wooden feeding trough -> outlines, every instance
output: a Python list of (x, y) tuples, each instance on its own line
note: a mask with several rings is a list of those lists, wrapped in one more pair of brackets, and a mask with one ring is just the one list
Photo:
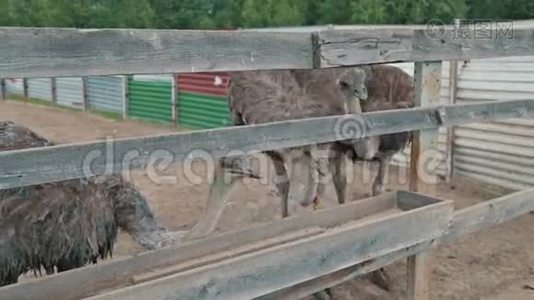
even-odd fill
[(66, 272), (38, 280), (0, 288), (0, 299), (77, 299), (87, 297), (91, 299), (249, 299), (280, 291), (280, 287), (289, 288), (303, 282), (369, 261), (392, 252), (440, 238), (448, 228), (452, 218), (453, 201), (446, 201), (413, 192), (398, 191), (311, 213), (279, 220), (245, 229), (216, 235), (205, 239), (142, 254), (137, 256)]

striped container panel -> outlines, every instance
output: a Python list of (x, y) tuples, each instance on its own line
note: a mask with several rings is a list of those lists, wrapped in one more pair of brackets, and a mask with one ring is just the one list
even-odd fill
[(178, 91), (178, 123), (183, 126), (201, 129), (223, 127), (231, 125), (228, 101), (228, 97), (230, 78), (229, 73), (186, 73), (177, 75)]
[(169, 80), (135, 80), (130, 77), (128, 81), (129, 96), (128, 111), (128, 116), (131, 118), (166, 124), (172, 123), (172, 112), (171, 108), (172, 104), (172, 82)]
[(37, 78), (33, 79), (28, 79), (28, 93), (30, 98), (35, 99), (48, 101), (52, 101), (52, 83), (50, 78)]
[(8, 96), (9, 94), (16, 95), (24, 95), (23, 80), (21, 79), (6, 79), (6, 89)]
[(67, 78), (57, 78), (56, 81), (57, 105), (68, 107), (74, 108), (83, 109), (83, 82), (81, 77), (71, 77)]
[(121, 76), (95, 76), (93, 77), (88, 77), (87, 82), (87, 92), (89, 107), (93, 109), (110, 112), (123, 113), (124, 100), (123, 77)]

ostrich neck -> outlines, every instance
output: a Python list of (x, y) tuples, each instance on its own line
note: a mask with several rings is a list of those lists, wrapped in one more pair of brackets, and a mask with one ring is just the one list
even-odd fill
[[(128, 186), (123, 188), (117, 200), (116, 207), (116, 212), (119, 223), (119, 227), (130, 234), (144, 249), (149, 250), (157, 249), (178, 242), (173, 236), (174, 233), (169, 232), (166, 228), (159, 224), (153, 214), (145, 198), (136, 190), (132, 187)], [(123, 204), (132, 203), (133, 201), (133, 205), (125, 205)]]

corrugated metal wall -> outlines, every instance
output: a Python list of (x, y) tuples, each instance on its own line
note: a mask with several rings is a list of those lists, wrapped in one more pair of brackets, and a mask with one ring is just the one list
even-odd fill
[(56, 81), (57, 105), (64, 106), (74, 108), (83, 109), (83, 82), (81, 77), (70, 77), (68, 78), (57, 78)]
[(30, 98), (48, 101), (52, 101), (53, 96), (52, 95), (52, 84), (50, 78), (37, 78), (33, 79), (28, 79), (28, 93)]
[[(511, 119), (502, 121), (482, 124), (482, 123), (459, 126), (454, 129), (453, 165), (455, 174), (470, 176), (488, 183), (515, 189), (521, 189), (534, 186), (534, 120), (518, 119)], [(481, 101), (488, 101), (522, 99), (534, 99), (534, 56), (528, 57), (513, 57), (493, 59), (473, 60), (459, 66), (459, 77), (456, 103), (471, 103)]]
[(144, 79), (141, 76), (141, 79), (130, 77), (128, 80), (129, 98), (128, 109), (128, 115), (132, 118), (167, 124), (172, 122), (172, 79), (165, 78), (164, 80), (158, 79)]
[(21, 79), (6, 79), (6, 86), (7, 94), (20, 95), (24, 95), (23, 80)]
[(178, 124), (194, 128), (213, 128), (227, 126), (231, 125), (228, 101), (228, 92), (230, 77), (228, 73), (187, 73), (177, 75), (178, 91)]
[(120, 76), (92, 76), (87, 78), (87, 91), (88, 103), (90, 108), (110, 112), (123, 113), (124, 103), (124, 96), (125, 92), (123, 83), (124, 77)]
[[(432, 171), (432, 173), (443, 176), (447, 175), (449, 167), (447, 161), (448, 156), (450, 151), (447, 146), (447, 141), (448, 127), (440, 127), (438, 139), (438, 150), (442, 158), (436, 169), (426, 171)], [(449, 82), (449, 74), (450, 62), (443, 62), (442, 67), (442, 81), (440, 95), (440, 104), (445, 104), (450, 103)], [(398, 154), (393, 157), (393, 164), (401, 166), (408, 167), (410, 159), (410, 149), (408, 146), (403, 152)], [(415, 64), (413, 63), (396, 63), (391, 65), (398, 67), (413, 77), (414, 76)]]

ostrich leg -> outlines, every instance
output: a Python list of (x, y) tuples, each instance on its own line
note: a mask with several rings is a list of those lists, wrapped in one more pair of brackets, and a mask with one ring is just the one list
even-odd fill
[(332, 168), (332, 173), (333, 181), (335, 188), (339, 204), (344, 204), (346, 200), (346, 188), (347, 184), (346, 171), (346, 159), (344, 154), (340, 151), (335, 151), (334, 155), (330, 161), (330, 164)]
[(301, 203), (301, 205), (305, 207), (313, 203), (313, 210), (318, 209), (320, 201), (324, 194), (328, 171), (329, 151), (328, 146), (312, 145), (309, 148), (307, 168), (308, 166), (308, 183), (307, 181), (305, 196)]
[(386, 157), (379, 157), (378, 160), (379, 164), (377, 176), (376, 176), (372, 186), (372, 193), (373, 197), (378, 195), (384, 191), (384, 184), (387, 168), (391, 160), (391, 159), (390, 155)]
[(275, 180), (275, 184), (278, 190), (279, 194), (281, 198), (281, 210), (282, 218), (289, 216), (289, 206), (288, 201), (290, 184), (287, 171), (285, 166), (283, 157), (280, 153), (273, 151), (269, 151), (265, 153), (272, 160), (276, 175)]
[(202, 217), (193, 227), (190, 231), (185, 234), (182, 240), (192, 240), (206, 237), (214, 231), (228, 201), (237, 184), (242, 182), (243, 177), (261, 178), (251, 170), (249, 164), (249, 158), (245, 156), (239, 156), (237, 157), (225, 157), (220, 159), (214, 173), (214, 182), (211, 184), (206, 208)]

